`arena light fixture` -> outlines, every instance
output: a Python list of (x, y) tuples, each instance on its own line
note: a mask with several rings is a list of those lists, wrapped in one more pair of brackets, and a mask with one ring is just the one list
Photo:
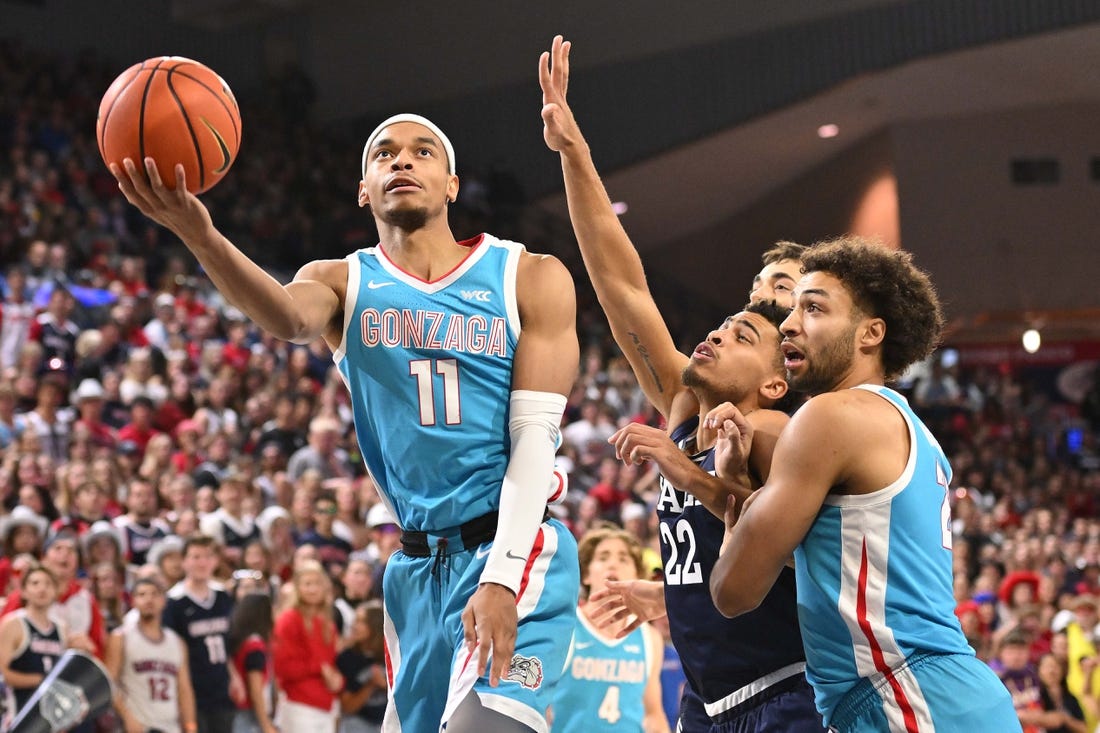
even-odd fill
[(1031, 328), (1024, 332), (1021, 339), (1023, 348), (1027, 353), (1032, 354), (1036, 353), (1040, 349), (1041, 343), (1041, 337), (1040, 333), (1037, 329)]

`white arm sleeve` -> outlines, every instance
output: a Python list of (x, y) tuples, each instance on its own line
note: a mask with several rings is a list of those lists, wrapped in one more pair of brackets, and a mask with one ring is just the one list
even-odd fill
[(560, 424), (566, 405), (566, 397), (560, 394), (516, 389), (511, 393), (509, 427), (511, 439), (511, 454), (502, 485), (497, 530), (480, 582), (503, 585), (518, 594), (526, 564), (546, 509), (548, 485), (552, 475)]

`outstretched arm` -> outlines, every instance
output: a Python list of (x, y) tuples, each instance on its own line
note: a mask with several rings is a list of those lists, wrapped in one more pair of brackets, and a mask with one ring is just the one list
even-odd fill
[[(617, 343), (629, 361), (642, 389), (655, 407), (670, 421), (674, 398), (684, 390), (679, 377), (688, 360), (677, 348), (648, 288), (640, 257), (619, 221), (593, 162), (589, 148), (566, 101), (569, 71), (570, 44), (556, 36), (550, 53), (543, 53), (539, 62), (539, 75), (543, 93), (544, 138), (551, 149), (560, 153), (570, 216), (586, 268)], [(689, 415), (697, 406), (685, 406), (682, 411)]]
[(165, 187), (153, 158), (145, 158), (143, 173), (134, 161), (126, 158), (121, 169), (116, 163), (110, 167), (125, 197), (145, 215), (175, 233), (196, 257), (215, 286), (227, 301), (242, 311), (264, 329), (280, 339), (306, 344), (321, 336), (342, 312), (341, 294), (346, 284), (346, 265), (340, 261), (317, 261), (302, 267), (291, 284), (283, 286), (243, 253), (215, 228), (208, 211), (198, 198), (187, 191), (183, 165), (177, 165), (174, 172), (176, 184), (174, 191)]

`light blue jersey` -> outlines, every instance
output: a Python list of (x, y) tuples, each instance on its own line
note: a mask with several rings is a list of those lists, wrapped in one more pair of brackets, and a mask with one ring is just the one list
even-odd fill
[(641, 733), (644, 715), (644, 691), (653, 667), (655, 655), (663, 655), (663, 650), (653, 643), (654, 634), (648, 634), (645, 626), (636, 629), (623, 639), (607, 638), (593, 627), (579, 608), (573, 642), (563, 675), (555, 692), (553, 732), (587, 731), (605, 733)]
[(348, 255), (349, 272), (342, 343), (333, 358), (350, 390), (357, 436), (364, 460), (383, 498), (404, 530), (443, 531), (496, 510), (509, 455), (508, 410), (512, 379), (512, 362), (520, 331), (515, 285), (522, 245), (486, 235), (460, 243), (471, 251), (459, 266), (438, 280), (426, 282), (402, 270), (377, 246)]
[(523, 246), (484, 234), (462, 243), (470, 252), (454, 270), (429, 283), (398, 268), (379, 246), (350, 254), (343, 338), (333, 358), (350, 391), (357, 437), (366, 464), (383, 498), (404, 531), (423, 533), (424, 554), (402, 549), (390, 556), (384, 576), (384, 632), (390, 692), (383, 730), (387, 733), (431, 733), (441, 731), (471, 691), (489, 709), (515, 719), (537, 733), (547, 733), (544, 714), (564, 665), (580, 583), (576, 540), (558, 520), (543, 521), (530, 552), (516, 600), (518, 623), (513, 657), (498, 687), (490, 686), (488, 676), (478, 676), (474, 656), (465, 644), (461, 614), (479, 585), (493, 540), (471, 542), (461, 526), (481, 521), (499, 509), (501, 488), (510, 456), (509, 413), (513, 361), (521, 331), (515, 283)]
[[(960, 714), (965, 721), (968, 703), (993, 704), (993, 709), (969, 718), (975, 723), (989, 721), (998, 726), (1003, 686), (973, 654), (954, 615), (950, 515), (947, 491), (952, 471), (941, 448), (901, 395), (883, 386), (860, 385), (894, 404), (908, 426), (910, 451), (904, 472), (892, 485), (866, 495), (829, 495), (811, 528), (795, 553), (799, 616), (807, 657), (807, 677), (815, 689), (817, 705), (829, 725), (840, 705), (844, 718), (874, 701), (877, 730), (896, 731), (957, 730), (944, 716)], [(917, 671), (933, 658), (951, 659), (951, 665), (974, 666), (971, 688), (939, 683), (947, 675), (930, 675)], [(972, 726), (970, 732), (998, 729)], [(841, 704), (847, 693), (858, 693)], [(1014, 718), (1010, 701), (1006, 713)]]

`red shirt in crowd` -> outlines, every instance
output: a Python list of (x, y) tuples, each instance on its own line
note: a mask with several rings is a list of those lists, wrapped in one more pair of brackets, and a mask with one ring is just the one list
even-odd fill
[(144, 456), (144, 452), (150, 440), (160, 432), (155, 429), (151, 428), (142, 429), (132, 423), (128, 423), (118, 430), (118, 438), (120, 442), (125, 441), (132, 441), (139, 447), (139, 456)]
[(589, 489), (588, 495), (596, 499), (599, 505), (601, 515), (618, 511), (624, 501), (630, 498), (630, 493), (619, 488), (607, 482), (600, 482)]
[(254, 710), (247, 682), (249, 670), (262, 672), (263, 676), (264, 689), (266, 690), (269, 678), (268, 648), (264, 638), (257, 634), (253, 634), (242, 642), (233, 659), (233, 663), (240, 678), (244, 683), (245, 697), (235, 701), (239, 710)]
[(76, 420), (74, 425), (79, 425), (84, 427), (88, 430), (92, 444), (99, 447), (110, 448), (114, 448), (117, 443), (115, 432), (111, 427), (100, 421), (88, 421), (81, 418)]
[(308, 629), (299, 608), (293, 607), (281, 612), (275, 622), (273, 637), (273, 648), (274, 670), (279, 686), (291, 701), (328, 711), (332, 708), (336, 695), (327, 689), (321, 671), (322, 665), (327, 664), (335, 668), (337, 633), (331, 619), (316, 615), (309, 621)]

